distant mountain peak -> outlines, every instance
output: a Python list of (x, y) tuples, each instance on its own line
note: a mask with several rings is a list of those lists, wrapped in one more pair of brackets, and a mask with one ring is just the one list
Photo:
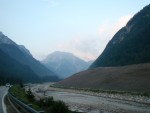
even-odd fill
[(32, 55), (28, 49), (25, 49), (27, 48), (23, 45), (19, 45), (19, 50), (20, 48), (22, 52), (23, 51), (29, 55), (32, 56)]
[(46, 59), (45, 59), (41, 62), (46, 62), (44, 63), (49, 62), (50, 62), (49, 59), (51, 59), (51, 61), (61, 61), (65, 59), (68, 60), (66, 59), (74, 61), (73, 60), (74, 58), (79, 59), (79, 58), (72, 54), (73, 53), (59, 51), (56, 51), (52, 53), (47, 56)]
[[(2, 50), (4, 52), (13, 59), (20, 63), (21, 64), (25, 65), (26, 66), (32, 70), (37, 76), (42, 78), (43, 79), (47, 80), (48, 79), (52, 79), (52, 82), (55, 78), (55, 80), (59, 80), (59, 79), (55, 73), (54, 73), (49, 69), (48, 69), (31, 55), (29, 50), (24, 47), (26, 46), (22, 45), (19, 45), (14, 42), (6, 36), (1, 32), (0, 33), (0, 50)], [(43, 78), (46, 77), (47, 77), (47, 79)], [(7, 62), (6, 60), (5, 62)]]
[(20, 45), (16, 44), (16, 43), (6, 36), (1, 32), (0, 33), (0, 44), (4, 44), (13, 45), (20, 49), (22, 52), (26, 53), (31, 56), (32, 56), (29, 50), (27, 49), (26, 48), (24, 45)]
[(62, 55), (67, 55), (76, 56), (72, 54), (72, 53), (60, 51), (56, 51), (52, 53), (49, 55), (53, 54)]
[(0, 33), (0, 44), (11, 44), (16, 45), (16, 43), (14, 42), (6, 36), (1, 32)]
[(54, 70), (54, 72), (55, 72), (59, 75), (60, 75), (61, 78), (65, 78), (72, 75), (73, 74), (87, 69), (91, 63), (89, 62), (87, 62), (77, 57), (71, 53), (58, 51), (56, 51), (52, 53), (47, 56), (47, 58), (42, 61), (44, 65), (48, 68), (50, 68)]

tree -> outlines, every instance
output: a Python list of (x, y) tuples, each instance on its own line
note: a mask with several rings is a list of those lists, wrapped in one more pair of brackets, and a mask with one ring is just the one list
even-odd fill
[(34, 101), (34, 96), (32, 92), (30, 86), (26, 93), (27, 94), (27, 98), (31, 101)]

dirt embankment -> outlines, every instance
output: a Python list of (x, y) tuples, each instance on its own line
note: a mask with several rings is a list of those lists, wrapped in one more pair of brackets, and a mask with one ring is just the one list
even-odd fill
[(101, 67), (85, 71), (78, 73), (70, 77), (55, 84), (55, 86), (67, 87), (92, 88), (106, 90), (120, 90), (124, 91), (141, 92), (150, 92), (150, 63), (146, 63), (148, 64), (143, 64), (133, 65), (118, 67)]

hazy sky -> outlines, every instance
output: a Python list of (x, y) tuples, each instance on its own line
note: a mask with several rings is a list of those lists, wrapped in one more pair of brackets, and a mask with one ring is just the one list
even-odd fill
[(145, 6), (149, 4), (150, 2), (149, 0), (0, 0), (0, 30), (6, 35), (17, 43), (26, 46), (26, 48), (30, 50), (34, 57), (40, 60), (44, 58), (49, 54), (55, 51), (63, 51), (70, 52), (83, 59), (88, 60), (94, 59), (98, 57), (104, 49), (107, 43), (118, 30), (126, 24), (126, 23), (131, 17)]

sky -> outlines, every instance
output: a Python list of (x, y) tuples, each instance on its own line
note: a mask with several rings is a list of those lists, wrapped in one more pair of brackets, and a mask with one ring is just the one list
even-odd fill
[(102, 52), (106, 46), (109, 41), (119, 29), (126, 25), (127, 21), (132, 18), (134, 14), (141, 10), (144, 6), (148, 5), (150, 2), (149, 0), (0, 0), (0, 31), (18, 44), (23, 45), (27, 48), (36, 59), (41, 60), (51, 53), (55, 51), (61, 51), (73, 53), (75, 55), (86, 61), (95, 60)]

